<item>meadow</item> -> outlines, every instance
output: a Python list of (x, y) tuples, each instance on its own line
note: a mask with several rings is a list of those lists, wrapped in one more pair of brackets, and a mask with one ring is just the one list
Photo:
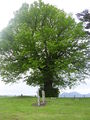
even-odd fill
[(45, 106), (40, 106), (40, 107), (32, 105), (34, 104), (32, 103), (36, 103), (37, 99), (34, 97), (0, 97), (0, 120), (90, 120), (90, 98), (75, 98), (77, 99), (71, 98), (55, 98), (57, 99), (52, 98), (48, 98), (46, 99), (47, 103)]

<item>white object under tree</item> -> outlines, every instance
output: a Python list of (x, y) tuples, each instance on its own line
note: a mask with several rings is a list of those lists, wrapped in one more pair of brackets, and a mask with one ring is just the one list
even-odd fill
[(45, 92), (46, 91), (42, 90), (42, 103), (45, 104)]
[(40, 106), (40, 99), (39, 90), (38, 88), (37, 94), (37, 98), (38, 106)]

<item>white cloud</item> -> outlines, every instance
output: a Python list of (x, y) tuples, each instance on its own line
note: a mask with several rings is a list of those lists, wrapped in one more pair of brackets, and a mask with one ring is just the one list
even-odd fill
[(1, 81), (0, 82), (0, 95), (22, 95), (20, 94), (27, 95), (34, 95), (32, 96), (36, 95), (37, 89), (39, 87), (32, 87), (27, 85), (21, 81), (20, 82), (16, 84), (17, 83), (11, 84), (6, 84), (5, 86), (5, 83)]
[(71, 89), (67, 88), (67, 89), (60, 91), (63, 92), (73, 92), (74, 91), (84, 94), (90, 93), (90, 79), (85, 79), (85, 83), (81, 83), (80, 85), (76, 86)]

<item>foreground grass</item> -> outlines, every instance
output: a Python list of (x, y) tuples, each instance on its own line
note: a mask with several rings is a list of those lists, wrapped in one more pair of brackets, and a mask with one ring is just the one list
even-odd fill
[(47, 105), (45, 106), (39, 107), (31, 105), (36, 102), (36, 98), (26, 97), (2, 97), (4, 98), (0, 98), (0, 120), (90, 120), (90, 98), (73, 99), (60, 98), (54, 99), (47, 98)]

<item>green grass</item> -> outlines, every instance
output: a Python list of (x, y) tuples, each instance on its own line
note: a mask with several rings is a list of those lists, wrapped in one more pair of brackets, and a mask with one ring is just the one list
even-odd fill
[(75, 99), (63, 98), (52, 99), (48, 98), (46, 99), (47, 101), (47, 105), (45, 106), (39, 107), (31, 105), (36, 102), (37, 99), (36, 98), (26, 97), (3, 97), (1, 98), (0, 99), (0, 120), (90, 120), (90, 98)]

